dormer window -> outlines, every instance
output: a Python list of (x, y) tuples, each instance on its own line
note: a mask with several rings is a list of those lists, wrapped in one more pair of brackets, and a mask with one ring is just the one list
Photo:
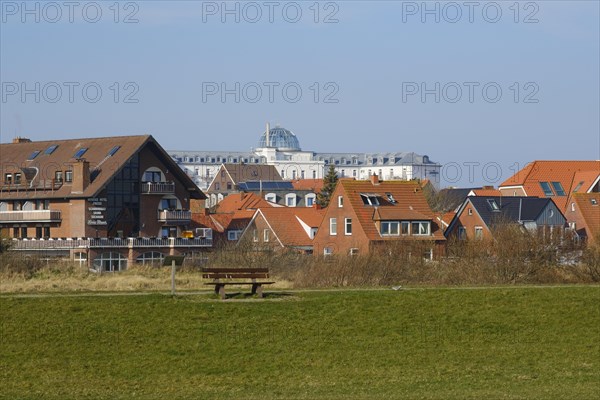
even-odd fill
[(397, 202), (394, 198), (392, 194), (393, 193), (386, 192), (386, 196), (389, 202), (393, 204), (397, 203)]
[(540, 182), (540, 185), (543, 191), (545, 196), (549, 197), (554, 196), (554, 192), (553, 192), (551, 187), (549, 183), (547, 182)]
[(566, 196), (566, 194), (560, 182), (551, 182), (552, 186), (557, 196)]

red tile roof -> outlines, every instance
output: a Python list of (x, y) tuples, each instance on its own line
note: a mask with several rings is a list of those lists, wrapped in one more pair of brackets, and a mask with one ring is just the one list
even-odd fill
[(515, 186), (523, 186), (527, 196), (531, 196), (546, 197), (540, 185), (540, 182), (560, 182), (567, 196), (552, 196), (555, 203), (561, 211), (565, 211), (571, 194), (578, 183), (575, 180), (576, 176), (590, 180), (596, 173), (596, 178), (600, 173), (600, 161), (534, 161), (501, 184), (500, 187)]
[(312, 240), (310, 237), (310, 229), (307, 231), (300, 221), (301, 221), (310, 228), (318, 228), (322, 221), (325, 211), (314, 208), (304, 207), (282, 207), (278, 208), (272, 207), (259, 209), (256, 213), (263, 216), (283, 246), (312, 246)]
[[(581, 215), (585, 221), (588, 229), (587, 233), (588, 237), (598, 238), (600, 234), (600, 193), (574, 193), (573, 199)], [(592, 200), (595, 200), (597, 205), (592, 204)]]
[(311, 191), (315, 193), (319, 193), (322, 189), (324, 183), (322, 179), (299, 179), (294, 181), (293, 179), (292, 184), (295, 190), (307, 190)]
[[(371, 240), (386, 240), (380, 234), (374, 222), (375, 208), (377, 208), (379, 213), (392, 213), (400, 215), (413, 215), (419, 219), (426, 219), (432, 221), (432, 230), (433, 235), (436, 240), (445, 240), (443, 234), (439, 228), (433, 213), (430, 208), (418, 182), (414, 181), (382, 181), (378, 184), (374, 184), (370, 181), (345, 179), (341, 179), (338, 183), (342, 188), (346, 195), (359, 220), (359, 222), (367, 237)], [(380, 195), (384, 202), (379, 206), (373, 206), (365, 205), (361, 197), (360, 193), (371, 193)], [(396, 203), (391, 203), (387, 201), (387, 193), (391, 194)], [(386, 211), (387, 208), (392, 209), (395, 211)]]
[(232, 213), (239, 210), (255, 210), (259, 208), (273, 207), (273, 203), (271, 203), (259, 196), (253, 193), (245, 193), (236, 193), (226, 196), (217, 206), (217, 213)]
[(473, 189), (472, 192), (473, 192), (475, 196), (502, 196), (502, 194), (500, 190), (496, 189)]

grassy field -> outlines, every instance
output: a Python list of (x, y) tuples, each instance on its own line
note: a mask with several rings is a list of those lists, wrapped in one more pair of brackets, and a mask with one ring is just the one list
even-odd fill
[(274, 292), (264, 300), (240, 297), (222, 302), (210, 295), (188, 295), (175, 298), (159, 294), (62, 297), (0, 297), (0, 399), (12, 399), (425, 399), (600, 399), (600, 287), (582, 287), (344, 291)]

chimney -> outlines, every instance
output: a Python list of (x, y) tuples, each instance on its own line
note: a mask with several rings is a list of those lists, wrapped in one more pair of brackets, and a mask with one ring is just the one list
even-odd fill
[(378, 185), (380, 183), (379, 181), (379, 177), (378, 175), (374, 173), (370, 178), (372, 184), (374, 185)]
[(487, 190), (494, 190), (494, 186), (483, 186), (482, 189)]
[(28, 138), (18, 136), (14, 138), (12, 142), (13, 144), (24, 143), (31, 143), (32, 141)]
[(73, 172), (71, 193), (83, 193), (84, 191), (90, 183), (90, 171), (89, 162), (84, 159), (78, 159), (73, 165)]

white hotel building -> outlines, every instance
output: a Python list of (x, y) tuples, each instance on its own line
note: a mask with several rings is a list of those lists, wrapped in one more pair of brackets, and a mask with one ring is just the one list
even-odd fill
[(220, 167), (224, 163), (265, 164), (275, 166), (283, 179), (322, 179), (330, 165), (334, 165), (339, 177), (352, 177), (363, 180), (374, 174), (378, 174), (381, 180), (396, 180), (429, 179), (435, 188), (439, 187), (441, 165), (430, 160), (427, 155), (419, 155), (413, 152), (379, 153), (324, 153), (302, 150), (296, 135), (287, 129), (280, 127), (270, 128), (267, 123), (267, 129), (259, 138), (258, 147), (248, 152), (216, 151), (168, 151), (174, 160), (192, 177), (201, 190), (206, 190)]

